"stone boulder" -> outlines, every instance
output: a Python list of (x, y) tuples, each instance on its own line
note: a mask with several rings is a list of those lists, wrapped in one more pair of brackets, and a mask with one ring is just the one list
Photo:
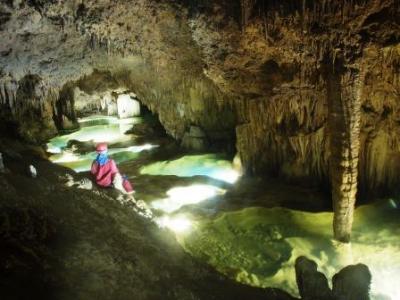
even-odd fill
[(155, 129), (151, 124), (145, 123), (138, 123), (140, 124), (135, 124), (132, 128), (125, 132), (127, 134), (133, 134), (139, 136), (153, 136), (157, 134), (156, 130)]
[(362, 264), (352, 265), (343, 268), (339, 273), (335, 274), (332, 280), (333, 282), (333, 287), (332, 291), (329, 287), (328, 281), (324, 274), (317, 270), (317, 264), (313, 261), (303, 256), (297, 258), (295, 265), (296, 275), (296, 279), (301, 299), (308, 300), (366, 300), (370, 299), (369, 293), (371, 281), (371, 274), (367, 266)]
[(370, 272), (367, 266), (363, 264), (359, 264), (355, 265), (351, 265), (344, 268), (332, 278), (333, 284), (333, 294), (336, 300), (366, 300), (370, 299), (369, 294), (371, 281), (372, 277)]
[(67, 149), (71, 149), (72, 151), (73, 152), (81, 154), (85, 154), (91, 152), (93, 152), (95, 149), (95, 143), (94, 143), (90, 141), (85, 141), (87, 142), (75, 140), (69, 140), (66, 147)]
[(296, 273), (296, 279), (301, 299), (308, 300), (326, 300), (333, 299), (332, 292), (329, 287), (328, 281), (324, 274), (317, 271), (317, 264), (313, 261), (303, 256), (301, 256), (296, 259), (295, 267)]

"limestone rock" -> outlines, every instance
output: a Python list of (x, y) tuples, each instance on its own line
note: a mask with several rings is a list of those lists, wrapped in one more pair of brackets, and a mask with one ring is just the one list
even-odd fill
[(130, 95), (123, 94), (118, 96), (117, 101), (117, 109), (119, 118), (127, 118), (131, 117), (140, 116), (140, 103), (136, 100), (132, 99)]
[(81, 189), (88, 190), (92, 190), (93, 186), (93, 184), (91, 180), (87, 178), (84, 178), (80, 180), (78, 185), (77, 187)]
[(370, 299), (369, 294), (371, 281), (372, 277), (370, 272), (367, 266), (363, 264), (358, 264), (345, 267), (338, 273), (332, 278), (333, 284), (333, 294), (336, 300), (366, 300)]
[(200, 138), (192, 137), (188, 134), (185, 134), (182, 140), (181, 146), (187, 149), (198, 151), (205, 151), (207, 148), (208, 144), (207, 142), (204, 138)]
[(29, 173), (29, 174), (32, 178), (36, 178), (38, 175), (37, 169), (32, 165), (29, 165), (28, 169)]
[(199, 138), (205, 138), (206, 136), (206, 135), (202, 129), (200, 127), (196, 126), (190, 126), (189, 135), (190, 137)]
[(147, 123), (138, 123), (140, 124), (135, 124), (131, 129), (126, 132), (127, 133), (136, 135), (141, 136), (145, 136), (149, 137), (153, 136), (157, 134), (156, 130), (149, 124)]
[(296, 258), (295, 271), (296, 269), (296, 279), (301, 299), (308, 300), (366, 300), (371, 299), (369, 295), (371, 280), (371, 274), (367, 266), (360, 264), (347, 266), (338, 273), (333, 276), (333, 286), (332, 290), (329, 288), (328, 281), (324, 274), (317, 271), (317, 264), (313, 261), (303, 256)]
[(186, 132), (183, 137), (181, 145), (185, 148), (198, 151), (205, 151), (209, 145), (207, 137), (203, 130), (200, 127), (196, 126), (190, 126), (189, 132)]
[(317, 271), (317, 265), (314, 261), (310, 260), (305, 257), (301, 256), (296, 259), (295, 267), (297, 284), (299, 289), (299, 293), (302, 299), (307, 300), (327, 300), (331, 299), (333, 300), (332, 293), (329, 287), (327, 279), (323, 273)]
[(95, 148), (95, 146), (93, 142), (80, 141), (76, 140), (69, 140), (67, 143), (66, 149), (70, 149), (73, 152), (80, 153), (78, 154), (83, 154), (91, 152), (93, 152)]
[[(167, 133), (186, 146), (197, 149), (207, 147), (206, 141), (191, 137), (186, 128), (197, 123), (207, 134), (207, 142), (212, 145), (220, 140), (212, 132), (237, 132), (222, 143), (236, 145), (245, 172), (264, 175), (269, 174), (311, 185), (333, 186), (333, 196), (339, 205), (344, 198), (354, 203), (355, 194), (394, 193), (400, 184), (399, 122), (400, 112), (398, 97), (400, 85), (400, 42), (399, 29), (400, 9), (397, 0), (325, 1), (282, 2), (269, 0), (263, 1), (150, 1), (142, 0), (117, 2), (88, 0), (83, 2), (67, 0), (63, 1), (3, 1), (0, 5), (1, 18), (0, 25), (0, 103), (1, 131), (8, 133), (10, 128), (29, 141), (38, 143), (55, 134), (57, 129), (71, 128), (80, 112), (80, 99), (76, 104), (78, 109), (74, 111), (74, 99), (65, 100), (62, 91), (69, 84), (88, 94), (87, 104), (93, 99), (100, 113), (115, 114), (116, 106), (100, 95), (94, 95), (95, 90), (104, 93), (124, 88), (129, 96), (135, 94), (152, 112), (157, 114)], [(337, 218), (337, 223), (347, 232), (352, 223)], [(326, 76), (329, 70), (334, 70), (333, 77), (337, 76), (336, 87)], [(339, 239), (347, 241), (349, 233), (338, 233)], [(338, 209), (337, 216), (346, 215), (345, 209)]]

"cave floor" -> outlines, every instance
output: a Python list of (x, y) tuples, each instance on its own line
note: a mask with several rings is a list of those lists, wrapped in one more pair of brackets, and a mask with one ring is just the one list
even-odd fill
[[(77, 173), (41, 160), (39, 167), (40, 178), (35, 181), (25, 178), (32, 186), (27, 195), (39, 197), (41, 203), (48, 198), (55, 198), (70, 209), (70, 219), (80, 219), (74, 226), (76, 232), (70, 234), (71, 245), (59, 245), (59, 249), (68, 249), (68, 256), (56, 255), (60, 263), (75, 261), (76, 265), (65, 266), (54, 274), (68, 278), (55, 278), (54, 282), (71, 281), (87, 292), (97, 293), (102, 288), (94, 282), (77, 281), (76, 274), (80, 276), (92, 269), (95, 278), (105, 280), (104, 275), (115, 279), (109, 272), (121, 272), (120, 266), (130, 254), (140, 261), (143, 254), (145, 266), (136, 261), (141, 272), (148, 273), (141, 279), (143, 299), (153, 298), (153, 294), (162, 291), (148, 290), (148, 286), (158, 283), (175, 285), (184, 277), (186, 281), (168, 295), (171, 299), (214, 298), (226, 299), (230, 293), (221, 285), (216, 292), (209, 294), (196, 291), (198, 280), (203, 281), (202, 288), (209, 289), (207, 279), (196, 279), (197, 267), (204, 276), (219, 277), (212, 270), (216, 270), (227, 277), (254, 287), (276, 287), (297, 295), (294, 271), (294, 260), (301, 255), (306, 255), (316, 261), (328, 278), (345, 265), (361, 262), (366, 263), (371, 269), (373, 277), (373, 299), (396, 299), (399, 292), (394, 282), (400, 272), (395, 262), (400, 262), (399, 211), (395, 200), (383, 200), (371, 205), (359, 207), (356, 213), (352, 244), (344, 246), (335, 244), (331, 238), (332, 215), (328, 197), (315, 189), (298, 187), (285, 184), (276, 179), (240, 178), (225, 154), (191, 154), (183, 152), (173, 141), (165, 137), (124, 135), (127, 128), (142, 123), (141, 119), (124, 120), (122, 126), (114, 119), (103, 120), (93, 116), (82, 130), (84, 137), (80, 137), (78, 132), (54, 138), (46, 147), (54, 152), (49, 160), (81, 172)], [(87, 172), (94, 155), (92, 142), (105, 137), (111, 138), (110, 153), (117, 162), (122, 173), (127, 174), (136, 189), (135, 198), (145, 201), (154, 213), (153, 223), (132, 213), (131, 205), (121, 204), (117, 201), (118, 195), (115, 191), (94, 189), (89, 191), (63, 185), (65, 172), (70, 173), (76, 181), (89, 176)], [(51, 181), (40, 195), (36, 190), (36, 182), (42, 178)], [(133, 264), (122, 272), (133, 280), (138, 280), (138, 274), (129, 274), (138, 266)], [(240, 287), (244, 293), (260, 298), (260, 290)], [(89, 254), (93, 251), (93, 260), (84, 263), (83, 253)], [(289, 296), (276, 292), (270, 299), (284, 299)], [(68, 223), (68, 217), (61, 209), (58, 213), (63, 222)], [(121, 252), (120, 263), (113, 260), (113, 251)], [(161, 265), (165, 264), (166, 274), (158, 274), (159, 260)], [(130, 287), (132, 293), (136, 295), (141, 291), (135, 287)], [(13, 186), (17, 188), (19, 179), (10, 179)], [(106, 128), (111, 130), (105, 135), (97, 134)], [(50, 192), (57, 185), (62, 191)], [(173, 250), (165, 250), (165, 242)], [(203, 263), (210, 265), (211, 269), (204, 267)], [(120, 287), (118, 279), (113, 285)], [(188, 257), (182, 249), (193, 257)], [(126, 248), (132, 250), (125, 254)]]
[[(396, 299), (400, 293), (393, 281), (400, 273), (393, 261), (400, 262), (400, 226), (398, 204), (393, 198), (357, 208), (355, 218), (352, 243), (345, 246), (336, 244), (331, 237), (332, 215), (329, 197), (316, 189), (285, 184), (277, 179), (241, 178), (226, 155), (216, 154), (190, 154), (183, 151), (171, 140), (165, 137), (143, 136), (139, 137), (132, 135), (130, 141), (124, 133), (120, 136), (108, 134), (116, 139), (115, 144), (111, 144), (111, 150), (123, 173), (127, 174), (137, 190), (134, 198), (143, 200), (151, 207), (158, 225), (170, 229), (178, 242), (185, 250), (200, 261), (206, 262), (221, 273), (239, 282), (258, 287), (276, 287), (297, 295), (294, 267), (295, 258), (303, 254), (317, 262), (321, 270), (330, 278), (340, 269), (348, 264), (365, 263), (370, 267), (373, 276), (372, 293), (373, 299)], [(85, 159), (69, 167), (86, 170), (92, 159), (86, 143), (76, 145), (74, 152), (83, 155)], [(116, 127), (117, 133), (125, 132), (127, 126), (135, 126), (144, 122), (141, 118), (122, 122), (122, 127)], [(134, 154), (125, 151), (134, 146)]]
[[(46, 155), (40, 148), (26, 146), (14, 141), (1, 139), (0, 150), (3, 154), (7, 172), (0, 175), (1, 234), (0, 247), (2, 256), (0, 290), (3, 299), (293, 299), (288, 295), (280, 290), (254, 288), (234, 282), (188, 255), (176, 241), (173, 233), (167, 230), (161, 230), (152, 222), (136, 214), (129, 204), (122, 204), (115, 200), (118, 195), (114, 190), (98, 189), (86, 190), (65, 186), (65, 175), (69, 174), (77, 180), (86, 177), (85, 173), (78, 174), (67, 168), (48, 162)], [(27, 166), (32, 163), (39, 173), (37, 178), (28, 177)]]

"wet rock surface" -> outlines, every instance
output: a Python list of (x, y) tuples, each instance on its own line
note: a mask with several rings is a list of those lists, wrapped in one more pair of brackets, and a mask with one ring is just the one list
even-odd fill
[[(176, 242), (172, 234), (162, 231), (153, 224), (139, 216), (126, 206), (117, 201), (112, 191), (86, 190), (65, 186), (61, 177), (67, 172), (79, 181), (79, 175), (41, 159), (20, 147), (25, 159), (15, 160), (6, 155), (5, 161), (10, 171), (8, 175), (0, 174), (1, 196), (1, 251), (2, 257), (0, 290), (4, 299), (94, 299), (99, 297), (106, 299), (222, 299), (228, 297), (232, 299), (292, 299), (280, 290), (264, 290), (243, 286), (226, 279), (189, 257)], [(41, 175), (36, 179), (29, 178), (24, 171), (26, 161), (34, 161)], [(18, 144), (2, 142), (2, 147), (12, 145), (14, 149), (18, 148)]]
[(324, 299), (326, 300), (333, 299), (332, 292), (329, 287), (328, 281), (324, 274), (317, 271), (317, 265), (314, 261), (310, 260), (305, 257), (300, 257), (296, 259), (296, 278), (297, 284), (299, 288), (299, 293), (302, 299), (307, 300), (315, 299), (314, 300)]
[(317, 271), (317, 264), (313, 261), (304, 257), (299, 257), (296, 261), (296, 277), (301, 299), (308, 300), (306, 299), (315, 300), (342, 300), (346, 299), (350, 300), (363, 299), (370, 299), (369, 290), (370, 292), (371, 276), (368, 267), (362, 264), (353, 265), (345, 267), (333, 276), (333, 288), (331, 290), (328, 284), (328, 280), (323, 273)]
[[(210, 143), (192, 138), (185, 143), (198, 148), (210, 145), (230, 144), (230, 150), (236, 144), (245, 170), (250, 173), (271, 174), (302, 183), (329, 186), (334, 162), (349, 164), (352, 170), (337, 173), (333, 185), (349, 190), (349, 198), (354, 198), (355, 182), (347, 186), (343, 177), (355, 177), (359, 169), (360, 190), (365, 196), (384, 191), (395, 192), (399, 184), (397, 106), (399, 83), (399, 4), (393, 0), (353, 2), (318, 1), (293, 4), (287, 1), (279, 5), (273, 1), (224, 1), (216, 3), (209, 1), (136, 1), (134, 5), (126, 0), (117, 4), (102, 0), (79, 4), (74, 1), (58, 2), (5, 2), (0, 5), (2, 14), (1, 77), (2, 127), (12, 129), (31, 141), (42, 141), (55, 132), (55, 127), (72, 127), (75, 121), (71, 99), (63, 88), (67, 85), (91, 96), (94, 90), (106, 94), (121, 87), (137, 94), (139, 100), (157, 114), (169, 134), (181, 142), (191, 125), (202, 127)], [(337, 127), (328, 115), (342, 116), (347, 107), (351, 110), (357, 106), (357, 112), (348, 112), (356, 118), (342, 128)], [(337, 143), (335, 135), (339, 136), (352, 126), (357, 129), (352, 134), (349, 130), (350, 147), (358, 156), (342, 157), (348, 144)], [(339, 97), (330, 104), (329, 72), (339, 79)], [(52, 123), (53, 118), (58, 120), (57, 126)], [(332, 153), (336, 158), (329, 162)]]
[(369, 293), (371, 281), (372, 277), (368, 267), (362, 264), (358, 264), (356, 265), (348, 266), (344, 268), (332, 278), (333, 286), (332, 291), (335, 299), (346, 299), (353, 300), (359, 299), (361, 300), (366, 299), (370, 299)]
[[(362, 200), (378, 196), (397, 195), (400, 184), (399, 111), (400, 67), (400, 6), (397, 0), (379, 0), (341, 1), (329, 0), (296, 2), (286, 1), (178, 1), (174, 0), (152, 1), (128, 1), (90, 0), (83, 3), (68, 1), (4, 1), (0, 3), (0, 132), (36, 144), (43, 142), (60, 131), (77, 129), (77, 116), (95, 111), (117, 114), (118, 109), (113, 101), (120, 90), (135, 94), (141, 103), (157, 115), (166, 132), (184, 146), (197, 150), (216, 147), (232, 153), (237, 152), (245, 174), (270, 175), (313, 188), (318, 187), (331, 192), (334, 212), (334, 235), (336, 240), (349, 243), (356, 197)], [(191, 126), (201, 128), (205, 137), (191, 134)]]

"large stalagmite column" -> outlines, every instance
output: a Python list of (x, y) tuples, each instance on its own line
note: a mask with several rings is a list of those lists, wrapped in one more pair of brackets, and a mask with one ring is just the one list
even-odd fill
[(340, 66), (335, 65), (330, 71), (327, 80), (328, 106), (328, 120), (330, 135), (330, 166), (332, 197), (334, 212), (334, 217), (333, 226), (335, 239), (342, 242), (349, 242), (352, 227), (355, 202), (356, 201), (360, 137), (361, 101), (362, 78), (360, 70), (357, 68)]

